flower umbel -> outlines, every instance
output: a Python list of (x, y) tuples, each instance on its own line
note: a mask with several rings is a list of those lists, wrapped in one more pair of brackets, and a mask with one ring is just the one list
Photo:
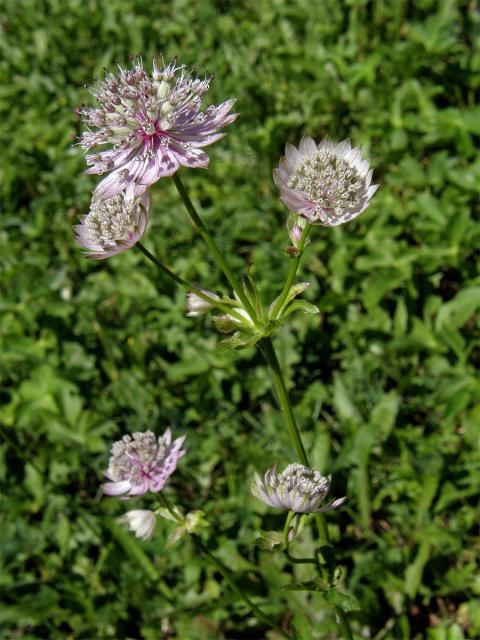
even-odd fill
[(234, 121), (238, 114), (229, 114), (235, 100), (228, 100), (222, 104), (209, 106), (204, 112), (200, 110), (202, 101), (209, 88), (210, 78), (197, 78), (174, 61), (158, 69), (155, 59), (151, 73), (144, 70), (142, 61), (138, 59), (131, 69), (120, 68), (116, 75), (109, 73), (99, 87), (90, 91), (97, 101), (97, 107), (83, 107), (77, 111), (88, 128), (80, 138), (81, 145), (87, 151), (100, 145), (109, 145), (108, 150), (87, 155), (87, 163), (91, 166), (85, 173), (94, 174), (112, 173), (100, 182), (94, 193), (95, 199), (104, 199), (114, 196), (131, 184), (135, 195), (139, 195), (160, 178), (172, 175), (181, 165), (196, 168), (206, 168), (210, 159), (201, 148), (214, 142), (224, 135), (218, 131)]
[(133, 433), (132, 436), (126, 435), (119, 441), (113, 444), (108, 468), (105, 474), (109, 481), (102, 485), (103, 490), (106, 495), (114, 495), (135, 496), (145, 494), (148, 490), (155, 493), (163, 489), (169, 476), (175, 471), (178, 461), (185, 453), (182, 447), (185, 438), (183, 436), (172, 441), (171, 430), (167, 429), (163, 435), (157, 439), (154, 433), (150, 431)]
[(331, 479), (310, 468), (296, 463), (287, 466), (282, 473), (277, 473), (276, 465), (267, 471), (263, 479), (256, 473), (251, 486), (252, 494), (268, 505), (274, 508), (292, 511), (298, 513), (324, 512), (338, 507), (345, 501), (346, 497), (334, 500), (330, 504), (321, 506), (329, 491)]
[(141, 539), (146, 540), (150, 539), (154, 533), (156, 525), (156, 517), (155, 513), (149, 510), (130, 510), (121, 519), (127, 523), (131, 531), (135, 533), (135, 536)]
[(150, 198), (148, 193), (143, 194), (140, 198), (135, 198), (132, 194), (123, 192), (106, 200), (92, 202), (89, 213), (81, 217), (81, 224), (75, 226), (77, 244), (86, 249), (86, 257), (94, 259), (104, 259), (133, 247), (142, 237), (148, 224), (150, 216)]
[(340, 225), (356, 217), (365, 210), (379, 185), (371, 185), (372, 173), (367, 160), (362, 160), (360, 149), (351, 147), (350, 141), (346, 140), (336, 145), (327, 138), (317, 145), (312, 138), (305, 137), (300, 141), (299, 149), (287, 143), (285, 156), (274, 171), (274, 180), (281, 193), (281, 199), (290, 210), (302, 216), (312, 223), (331, 227)]

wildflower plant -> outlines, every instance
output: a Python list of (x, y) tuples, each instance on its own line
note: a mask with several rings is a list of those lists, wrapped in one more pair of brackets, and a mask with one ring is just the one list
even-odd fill
[[(326, 503), (332, 478), (311, 468), (272, 339), (277, 329), (296, 312), (318, 314), (318, 308), (300, 297), (310, 283), (296, 281), (297, 272), (313, 226), (335, 227), (354, 219), (365, 210), (379, 185), (372, 185), (372, 169), (359, 150), (347, 140), (335, 145), (328, 137), (317, 144), (311, 137), (303, 137), (297, 147), (287, 143), (285, 155), (272, 177), (288, 210), (287, 229), (291, 244), (287, 251), (291, 263), (283, 287), (269, 305), (263, 302), (249, 273), (240, 282), (202, 220), (179, 174), (180, 167), (207, 168), (209, 160), (203, 149), (224, 136), (222, 130), (238, 116), (232, 112), (233, 98), (202, 110), (202, 102), (209, 89), (210, 77), (199, 78), (174, 61), (167, 65), (154, 62), (149, 72), (139, 59), (128, 69), (121, 68), (92, 91), (98, 105), (78, 110), (86, 128), (79, 141), (87, 154), (88, 174), (106, 175), (95, 188), (90, 211), (76, 228), (77, 242), (89, 258), (102, 259), (134, 247), (186, 291), (185, 315), (194, 318), (212, 311), (214, 324), (223, 337), (222, 347), (236, 349), (256, 345), (268, 364), (276, 394), (293, 446), (292, 459), (281, 473), (274, 465), (262, 478), (256, 473), (251, 485), (252, 493), (270, 508), (287, 511), (283, 533), (272, 532), (272, 548), (280, 547), (289, 562), (310, 565), (316, 574), (314, 591), (337, 589), (338, 576), (325, 513), (343, 506), (345, 496)], [(169, 429), (159, 438), (150, 430), (125, 436), (113, 445), (103, 490), (107, 496), (158, 502), (151, 508), (129, 510), (123, 519), (136, 536), (147, 541), (154, 535), (158, 516), (174, 522), (177, 528), (170, 538), (171, 544), (188, 533), (196, 546), (217, 568), (231, 588), (261, 620), (286, 638), (291, 634), (277, 626), (241, 588), (230, 571), (201, 539), (210, 526), (200, 511), (184, 513), (166, 485), (184, 452), (184, 437), (173, 438)], [(149, 251), (141, 242), (150, 217), (150, 188), (162, 178), (171, 176), (187, 211), (232, 291), (231, 295), (221, 295), (181, 278)], [(313, 558), (296, 558), (290, 554), (290, 544), (299, 536), (308, 518), (314, 520), (320, 544)], [(344, 638), (353, 638), (341, 599), (333, 600), (339, 625)]]

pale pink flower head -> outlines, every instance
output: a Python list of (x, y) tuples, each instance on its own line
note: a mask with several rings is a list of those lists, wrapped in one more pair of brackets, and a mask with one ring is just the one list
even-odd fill
[(104, 259), (133, 247), (142, 237), (148, 224), (150, 216), (150, 197), (148, 192), (139, 197), (134, 197), (130, 191), (123, 192), (104, 200), (92, 201), (89, 213), (80, 217), (81, 224), (75, 225), (76, 243), (86, 250), (85, 254), (87, 258), (98, 259)]
[(94, 198), (101, 199), (109, 198), (131, 185), (135, 195), (141, 194), (160, 178), (174, 174), (180, 166), (206, 168), (210, 160), (202, 148), (214, 142), (223, 136), (219, 131), (235, 120), (238, 114), (229, 113), (235, 101), (231, 99), (218, 105), (213, 105), (201, 111), (202, 99), (209, 89), (210, 77), (201, 79), (186, 71), (183, 65), (177, 66), (176, 60), (158, 69), (155, 59), (151, 73), (145, 70), (142, 61), (138, 59), (130, 70), (119, 67), (117, 75), (109, 73), (99, 87), (91, 91), (97, 101), (96, 107), (83, 107), (77, 111), (88, 128), (81, 136), (80, 143), (86, 151), (101, 145), (107, 145), (108, 149), (87, 155), (87, 174), (111, 173), (99, 183), (94, 193)]
[(178, 461), (186, 452), (182, 447), (185, 437), (176, 438), (172, 443), (171, 429), (167, 429), (162, 437), (157, 438), (154, 433), (150, 431), (133, 433), (132, 436), (126, 435), (119, 441), (113, 444), (108, 468), (105, 474), (109, 481), (102, 485), (103, 492), (107, 495), (118, 496), (135, 496), (144, 494), (149, 491), (155, 493), (163, 489), (170, 475), (175, 471)]
[(367, 160), (362, 160), (360, 148), (352, 148), (349, 139), (335, 145), (328, 137), (318, 144), (311, 137), (304, 137), (301, 141), (298, 149), (292, 145), (286, 144), (285, 156), (281, 161), (278, 168), (274, 170), (274, 180), (281, 193), (281, 199), (291, 211), (307, 219), (310, 223), (331, 227), (340, 225), (356, 217), (365, 210), (379, 185), (371, 185), (372, 173)]
[(251, 486), (252, 494), (269, 506), (279, 509), (292, 511), (298, 513), (324, 512), (338, 507), (345, 501), (345, 497), (333, 501), (327, 505), (323, 504), (330, 488), (331, 479), (310, 468), (300, 464), (296, 463), (287, 466), (282, 473), (277, 472), (276, 465), (267, 471), (263, 479), (256, 473)]

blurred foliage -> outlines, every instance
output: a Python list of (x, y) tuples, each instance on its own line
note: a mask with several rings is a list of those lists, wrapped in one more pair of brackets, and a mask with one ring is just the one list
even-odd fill
[[(224, 140), (209, 148), (210, 170), (184, 172), (184, 178), (232, 266), (238, 271), (247, 263), (267, 302), (277, 295), (288, 267), (286, 216), (270, 176), (287, 142), (297, 143), (302, 133), (339, 140), (349, 136), (371, 159), (381, 187), (366, 213), (342, 229), (316, 229), (300, 277), (312, 283), (305, 296), (322, 310), (316, 317), (299, 315), (275, 337), (306, 440), (317, 468), (334, 473), (333, 496), (349, 494), (347, 505), (329, 518), (346, 586), (362, 607), (351, 615), (356, 632), (378, 640), (457, 640), (480, 637), (480, 596), (478, 527), (480, 387), (476, 374), (480, 360), (479, 197), (480, 184), (479, 15), (474, 0), (238, 0), (167, 1), (3, 0), (0, 73), (3, 296), (1, 301), (3, 346), (1, 475), (3, 487), (1, 534), (2, 638), (183, 638), (277, 638), (245, 608), (186, 538), (165, 550), (171, 524), (160, 522), (155, 540), (141, 545), (115, 522), (126, 506), (113, 499), (94, 501), (112, 440), (131, 430), (172, 428), (187, 435), (188, 452), (169, 486), (190, 509), (201, 509), (212, 524), (209, 545), (235, 571), (240, 584), (270, 615), (304, 640), (339, 637), (331, 608), (319, 594), (284, 589), (313, 579), (309, 567), (285, 571), (284, 559), (255, 543), (262, 530), (280, 530), (284, 519), (247, 495), (252, 470), (292, 460), (293, 452), (272, 395), (266, 365), (253, 349), (236, 354), (219, 353), (212, 321), (185, 318), (184, 296), (133, 251), (101, 263), (85, 262), (74, 245), (71, 226), (87, 208), (94, 179), (80, 176), (84, 158), (70, 137), (79, 133), (74, 107), (91, 99), (84, 85), (132, 54), (179, 56), (179, 61), (216, 75), (209, 98), (217, 102), (234, 95), (241, 115)], [(218, 290), (219, 277), (169, 181), (165, 179), (154, 188), (154, 217), (145, 241), (148, 247), (184, 277)], [(314, 544), (307, 526), (298, 545), (307, 554)]]

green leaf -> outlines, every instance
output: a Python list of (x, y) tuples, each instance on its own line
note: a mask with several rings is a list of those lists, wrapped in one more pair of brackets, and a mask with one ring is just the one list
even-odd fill
[(272, 313), (275, 308), (278, 301), (281, 297), (277, 297), (271, 304), (269, 308), (268, 315), (270, 319), (281, 318), (284, 314), (286, 308), (293, 299), (302, 293), (310, 286), (310, 282), (303, 282), (292, 285), (285, 299), (281, 308), (277, 310), (275, 318), (273, 318)]
[(320, 309), (316, 306), (307, 301), (299, 300), (291, 303), (286, 307), (284, 307), (284, 311), (281, 317), (285, 318), (294, 312), (299, 311), (308, 314), (318, 314)]
[(408, 566), (405, 573), (405, 591), (409, 597), (413, 599), (417, 594), (421, 584), (424, 568), (430, 557), (432, 542), (431, 537), (424, 531), (425, 535), (418, 549), (416, 557), (413, 563)]
[(435, 323), (435, 329), (440, 332), (444, 327), (453, 328), (458, 328), (464, 325), (467, 321), (480, 306), (480, 287), (470, 287), (461, 291), (450, 301), (442, 305), (437, 315)]
[(340, 607), (345, 613), (361, 610), (360, 602), (350, 593), (345, 590), (341, 590), (336, 588), (330, 588), (322, 593), (323, 597), (331, 604)]
[(255, 544), (262, 549), (271, 551), (275, 548), (283, 545), (283, 536), (281, 532), (273, 531), (261, 531), (259, 536), (255, 540)]

